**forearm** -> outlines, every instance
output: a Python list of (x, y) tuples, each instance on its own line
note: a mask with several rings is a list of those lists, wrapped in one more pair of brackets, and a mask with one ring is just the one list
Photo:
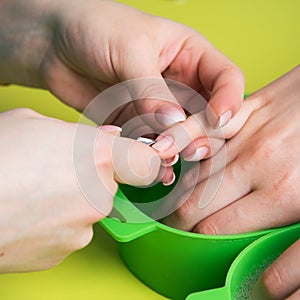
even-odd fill
[(12, 83), (38, 87), (43, 87), (44, 85), (40, 78), (39, 73), (40, 65), (51, 41), (54, 30), (55, 22), (55, 8), (54, 1), (50, 1), (46, 0), (42, 1), (34, 0), (25, 1), (11, 0), (0, 1), (0, 83)]

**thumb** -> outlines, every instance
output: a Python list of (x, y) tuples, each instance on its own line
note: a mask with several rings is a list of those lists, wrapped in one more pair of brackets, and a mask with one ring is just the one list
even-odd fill
[[(172, 92), (177, 82), (166, 81), (161, 77), (145, 77), (131, 80), (126, 83), (131, 96), (134, 101), (134, 105), (137, 113), (142, 119), (146, 123), (157, 133), (159, 133), (177, 123), (185, 120), (186, 116), (181, 104), (179, 102), (178, 98)], [(171, 83), (173, 87), (172, 89)]]
[[(158, 56), (151, 47), (148, 47), (140, 50), (140, 55), (136, 55), (131, 57), (125, 62), (120, 75), (121, 79), (126, 82), (126, 86), (135, 106), (136, 111), (145, 122), (153, 129), (160, 132), (178, 122), (183, 121), (186, 119), (185, 113), (180, 104), (170, 89), (170, 82), (165, 81), (162, 77), (158, 60)], [(175, 81), (171, 83), (175, 85)]]
[(107, 130), (111, 130), (113, 126), (103, 126), (99, 128), (97, 136), (95, 152), (95, 157), (97, 169), (102, 182), (109, 187), (112, 179), (118, 182), (136, 186), (142, 186), (151, 184), (158, 176), (161, 165), (161, 159), (154, 149), (142, 143), (132, 139), (121, 137), (117, 134), (111, 134), (111, 132), (107, 132)]
[(161, 160), (157, 153), (150, 147), (134, 140), (126, 138), (116, 138), (112, 146), (112, 164), (114, 172), (114, 179), (120, 183), (125, 183), (130, 185), (139, 186), (145, 186), (150, 184), (154, 182), (158, 177), (161, 166)]

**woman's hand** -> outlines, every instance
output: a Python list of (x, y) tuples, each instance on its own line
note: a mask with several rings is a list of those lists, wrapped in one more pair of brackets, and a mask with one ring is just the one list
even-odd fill
[[(239, 132), (213, 157), (205, 161), (185, 174), (177, 189), (182, 194), (178, 194), (178, 203), (183, 203), (177, 210), (162, 221), (166, 224), (180, 229), (207, 234), (233, 234), (283, 226), (300, 221), (300, 203), (299, 199), (300, 189), (299, 133), (300, 127), (300, 66), (269, 85), (250, 96), (244, 103), (255, 108), (252, 112), (235, 116), (235, 122), (245, 121), (249, 117), (247, 121)], [(297, 261), (299, 261), (299, 242), (297, 242), (263, 274), (259, 287), (266, 289), (266, 293), (274, 299), (282, 299), (294, 294), (289, 299), (297, 299), (300, 279)], [(223, 134), (234, 134), (233, 122), (224, 127)]]
[[(114, 196), (117, 189), (117, 181), (135, 185), (148, 185), (158, 177), (161, 162), (159, 157), (153, 149), (139, 142), (125, 138), (120, 138), (118, 128), (114, 126), (105, 126), (99, 129), (89, 126), (69, 123), (42, 116), (32, 111), (25, 109), (19, 109), (0, 114), (0, 147), (1, 151), (0, 162), (0, 180), (1, 184), (0, 197), (1, 216), (0, 221), (0, 272), (14, 272), (38, 270), (49, 268), (59, 263), (70, 253), (87, 245), (92, 237), (92, 224), (109, 214), (111, 210)], [(83, 134), (78, 141), (78, 130)]]
[(102, 91), (122, 81), (138, 78), (153, 78), (142, 83), (128, 82), (128, 87), (133, 99), (144, 99), (135, 104), (122, 107), (109, 121), (120, 126), (137, 115), (153, 116), (144, 120), (154, 130), (160, 132), (178, 122), (185, 120), (185, 113), (177, 101), (161, 78), (171, 79), (189, 86), (202, 94), (210, 103), (207, 113), (209, 123), (214, 127), (222, 127), (236, 114), (242, 102), (244, 89), (244, 79), (240, 70), (230, 61), (210, 44), (200, 33), (175, 22), (141, 12), (122, 4), (111, 1), (91, 0), (86, 1), (74, 0), (70, 1), (46, 0), (41, 1), (33, 0), (22, 2), (14, 0), (6, 0), (0, 9), (0, 51), (2, 55), (0, 81), (16, 83), (45, 88), (70, 105), (80, 110), (84, 110), (90, 101)]
[[(300, 163), (298, 157), (300, 142), (298, 132), (300, 128), (300, 121), (299, 117), (300, 105), (299, 99), (300, 93), (300, 66), (289, 73), (252, 95), (245, 101), (245, 105), (255, 108), (249, 117), (242, 108), (233, 123), (248, 119), (240, 131), (230, 140), (226, 143), (226, 147), (212, 158), (201, 163), (199, 173), (196, 177), (198, 182), (196, 187), (188, 185), (188, 181), (182, 181), (182, 191), (187, 191), (191, 188), (195, 188), (192, 194), (176, 212), (165, 220), (169, 225), (197, 232), (217, 234), (226, 234), (256, 230), (289, 224), (299, 220), (300, 204), (298, 200), (300, 173)], [(215, 195), (211, 200), (201, 199), (202, 193), (209, 181), (214, 182), (220, 173), (224, 173), (220, 182), (216, 182)], [(223, 134), (229, 136), (234, 133), (233, 126), (229, 124), (224, 127)], [(199, 201), (210, 202), (203, 208), (199, 208)], [(225, 152), (226, 157), (221, 158)], [(220, 163), (224, 161), (225, 165)]]

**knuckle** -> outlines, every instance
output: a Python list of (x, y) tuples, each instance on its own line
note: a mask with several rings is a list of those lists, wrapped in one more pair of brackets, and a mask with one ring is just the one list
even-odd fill
[(193, 212), (195, 211), (194, 207), (192, 203), (194, 197), (192, 196), (191, 196), (183, 202), (183, 200), (181, 200), (178, 207), (174, 213), (174, 216), (175, 218), (181, 226), (181, 227), (185, 227), (186, 230), (189, 230), (193, 228), (186, 228), (191, 226), (187, 225), (190, 223), (193, 218), (192, 217)]
[(204, 221), (200, 223), (195, 227), (194, 232), (204, 234), (212, 235), (216, 235), (218, 234), (218, 230), (216, 225), (213, 223), (209, 221)]
[[(297, 198), (298, 188), (297, 184), (294, 184), (299, 180), (295, 180), (295, 177), (293, 173), (289, 170), (287, 170), (278, 175), (277, 179), (273, 181), (272, 188), (276, 193), (278, 200), (284, 205), (286, 205), (292, 201), (296, 198)], [(299, 206), (300, 205), (296, 205), (295, 207)]]
[(183, 175), (180, 181), (181, 189), (183, 191), (185, 191), (190, 190), (195, 188), (198, 182), (199, 176), (199, 169), (198, 164), (197, 166), (192, 169), (191, 169)]
[(272, 160), (272, 157), (275, 157), (280, 141), (281, 140), (273, 136), (268, 133), (268, 138), (266, 139), (260, 139), (252, 144), (251, 147), (250, 155), (258, 160), (262, 162), (264, 161), (268, 161)]
[(234, 181), (238, 182), (240, 177), (241, 177), (241, 174), (246, 174), (250, 172), (250, 166), (249, 161), (248, 159), (240, 158), (236, 158), (234, 162), (234, 163), (231, 164), (231, 168), (227, 168), (226, 171), (226, 172), (230, 172), (230, 176)]

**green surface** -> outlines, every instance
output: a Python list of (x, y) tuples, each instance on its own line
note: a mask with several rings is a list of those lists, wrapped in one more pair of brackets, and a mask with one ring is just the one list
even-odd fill
[[(118, 219), (107, 218), (101, 221), (102, 224), (119, 243), (120, 254), (128, 268), (143, 282), (157, 292), (169, 298), (176, 300), (183, 300), (191, 293), (219, 287), (224, 285), (226, 276), (229, 268), (231, 264), (238, 254), (248, 245), (256, 239), (270, 232), (269, 230), (247, 233), (236, 235), (205, 235), (182, 231), (164, 225), (149, 218), (133, 205), (120, 190), (115, 198), (114, 207), (115, 211), (125, 218), (128, 222), (123, 222)], [(135, 200), (138, 196), (135, 188), (130, 193), (127, 189), (129, 199)], [(155, 190), (149, 190), (148, 192), (155, 194)], [(218, 272), (211, 272), (215, 270)]]
[[(290, 246), (300, 238), (300, 223), (299, 223), (269, 234), (257, 240), (243, 250), (233, 263), (228, 273), (226, 280), (226, 284), (224, 287), (212, 290), (196, 293), (189, 296), (187, 300), (244, 300), (248, 300), (250, 291), (253, 286), (264, 270)], [(259, 295), (259, 299), (263, 299), (263, 295)]]
[[(299, 18), (300, 2), (296, 0), (276, 1), (266, 1), (216, 0), (206, 1), (196, 0), (176, 1), (166, 0), (130, 1), (125, 2), (152, 13), (171, 18), (191, 26), (200, 31), (215, 45), (241, 67), (247, 77), (247, 92), (254, 91), (287, 71), (299, 63), (300, 35), (300, 23)], [(0, 300), (7, 300), (26, 299), (35, 300), (62, 299), (66, 300), (97, 299), (164, 299), (139, 282), (125, 267), (118, 256), (115, 243), (104, 230), (97, 226), (94, 240), (89, 247), (72, 255), (58, 267), (48, 271), (28, 274), (0, 275)], [(78, 118), (77, 112), (67, 108), (47, 92), (12, 86), (14, 87), (0, 87), (0, 110), (4, 111), (14, 107), (27, 106), (47, 115), (75, 122)]]

